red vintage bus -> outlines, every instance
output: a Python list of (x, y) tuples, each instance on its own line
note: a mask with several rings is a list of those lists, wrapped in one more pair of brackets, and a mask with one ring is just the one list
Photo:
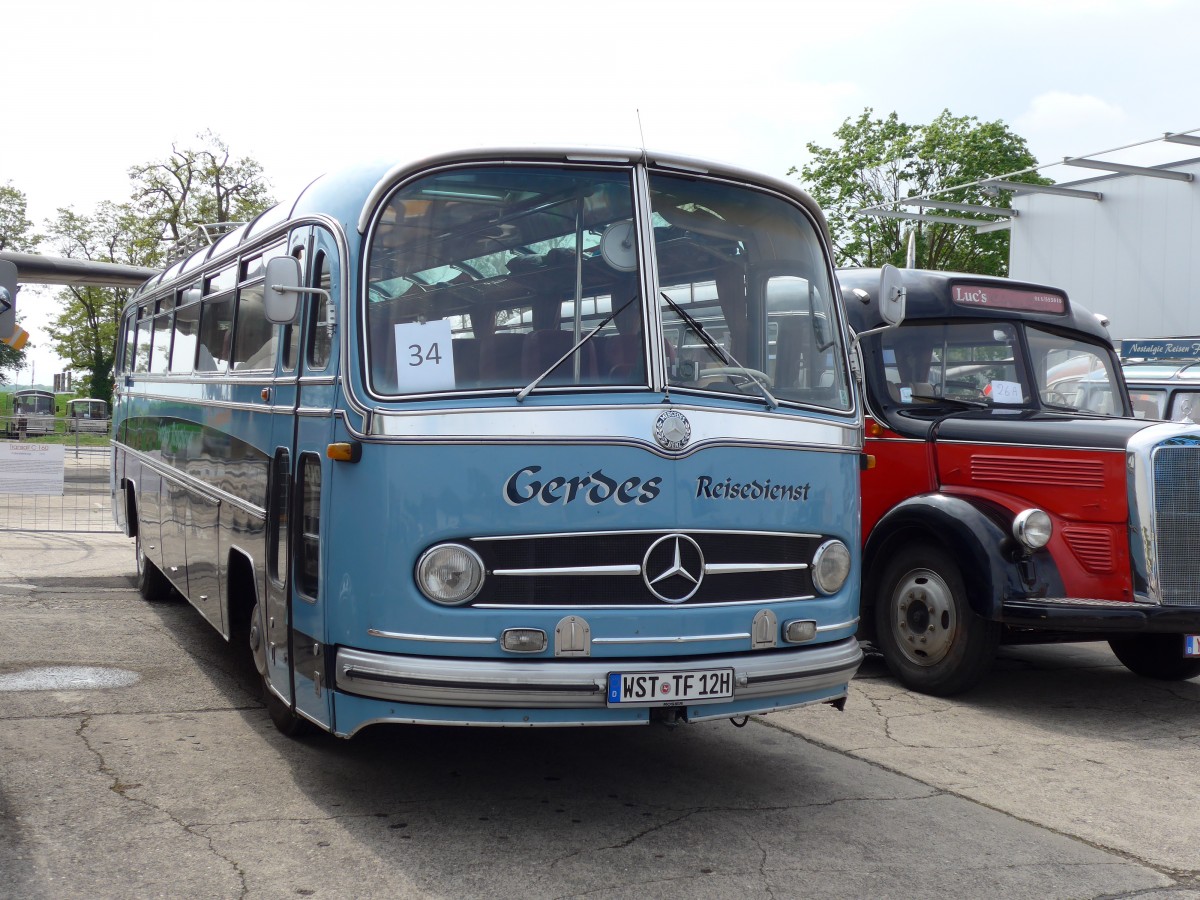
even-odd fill
[[(1200, 675), (1200, 426), (1136, 419), (1103, 321), (1054, 288), (982, 276), (915, 270), (892, 270), (905, 294), (904, 323), (887, 329), (880, 308), (880, 270), (857, 269), (838, 272), (851, 326), (861, 335), (860, 353), (867, 417), (862, 477), (864, 561), (861, 637), (875, 646), (899, 680), (916, 691), (946, 696), (970, 688), (988, 671), (1001, 643), (1107, 640), (1121, 663), (1142, 676), (1172, 680)], [(1085, 373), (1088, 391), (1074, 389)]]

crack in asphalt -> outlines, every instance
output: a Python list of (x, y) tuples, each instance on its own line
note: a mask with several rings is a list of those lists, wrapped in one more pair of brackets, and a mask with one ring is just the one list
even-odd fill
[(212, 838), (207, 834), (196, 830), (168, 810), (153, 803), (146, 799), (132, 796), (127, 792), (142, 785), (132, 782), (124, 782), (119, 774), (110, 766), (103, 753), (93, 745), (87, 733), (91, 720), (91, 716), (84, 716), (76, 733), (86, 748), (97, 760), (97, 771), (112, 780), (108, 789), (123, 799), (151, 810), (167, 818), (187, 834), (203, 841), (211, 854), (228, 865), (238, 878), (241, 886), (239, 897), (245, 898), (249, 892), (247, 874), (240, 864), (218, 850)]

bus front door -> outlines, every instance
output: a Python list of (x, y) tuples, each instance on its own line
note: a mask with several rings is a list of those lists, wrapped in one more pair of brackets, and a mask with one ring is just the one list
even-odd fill
[(289, 250), (303, 260), (307, 286), (326, 290), (329, 296), (304, 294), (301, 298), (302, 314), (296, 326), (285, 326), (280, 349), (280, 377), (276, 379), (275, 458), (280, 511), (286, 521), (275, 541), (277, 578), (268, 578), (268, 611), (287, 631), (276, 629), (276, 637), (287, 642), (286, 664), (277, 654), (270, 676), (279, 693), (291, 701), (295, 712), (328, 728), (333, 728), (332, 683), (325, 618), (326, 591), (321, 526), (329, 500), (329, 460), (325, 452), (332, 439), (336, 393), (335, 313), (341, 281), (337, 244), (329, 231), (316, 226), (293, 233)]

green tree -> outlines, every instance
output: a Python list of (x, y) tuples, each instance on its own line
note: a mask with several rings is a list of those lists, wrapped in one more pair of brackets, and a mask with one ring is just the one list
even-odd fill
[[(69, 286), (57, 294), (62, 309), (47, 326), (56, 353), (75, 371), (82, 373), (81, 395), (107, 400), (111, 398), (116, 337), (122, 309), (131, 289)], [(49, 225), (49, 232), (60, 253), (70, 258), (145, 266), (155, 265), (161, 256), (158, 234), (130, 203), (118, 205), (106, 201), (99, 205), (93, 216), (83, 216), (69, 209), (59, 209), (57, 218)]]
[[(9, 183), (0, 186), (0, 251), (29, 252), (43, 239), (33, 229), (33, 224), (27, 217), (27, 200), (25, 194)], [(7, 383), (9, 377), (4, 373), (17, 371), (25, 365), (26, 354), (25, 349), (17, 350), (4, 343), (0, 343), (0, 383)]]
[(971, 205), (1007, 207), (1012, 192), (1001, 192), (993, 196), (977, 185), (949, 191), (945, 189), (1019, 171), (1011, 180), (1048, 184), (1029, 170), (1037, 165), (1024, 140), (1001, 121), (981, 122), (975, 117), (955, 117), (946, 109), (928, 125), (914, 126), (901, 122), (895, 112), (878, 119), (868, 107), (857, 119), (847, 119), (834, 133), (840, 145), (830, 148), (807, 144), (811, 159), (800, 171), (802, 183), (826, 212), (839, 265), (878, 266), (887, 263), (904, 265), (910, 232), (914, 234), (917, 267), (1005, 276), (1008, 270), (1008, 231), (979, 233), (967, 223), (992, 221), (990, 217), (970, 212), (948, 213), (934, 208), (927, 211), (940, 215), (956, 215), (965, 219), (962, 226), (907, 219), (871, 216), (858, 211), (866, 207), (898, 208), (894, 201), (936, 193), (938, 200)]
[(170, 155), (165, 159), (134, 166), (128, 171), (133, 187), (133, 201), (143, 216), (157, 228), (162, 242), (167, 249), (194, 232), (197, 226), (247, 221), (274, 204), (260, 163), (249, 157), (234, 158), (227, 144), (210, 130), (196, 135), (198, 146), (182, 148), (173, 144)]
[[(247, 157), (233, 159), (228, 147), (210, 131), (198, 135), (199, 146), (190, 149), (175, 146), (167, 159), (130, 168), (132, 199), (125, 204), (102, 203), (91, 217), (62, 208), (49, 230), (60, 252), (67, 257), (151, 267), (166, 267), (178, 242), (201, 224), (249, 220), (273, 204), (260, 164)], [(89, 397), (109, 399), (112, 393), (115, 346), (122, 310), (131, 292), (127, 289), (71, 286), (58, 293), (62, 311), (48, 326), (57, 353), (82, 375), (83, 391)]]

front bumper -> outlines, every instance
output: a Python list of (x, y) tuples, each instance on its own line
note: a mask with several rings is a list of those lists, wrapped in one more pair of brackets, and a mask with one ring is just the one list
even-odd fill
[[(701, 712), (735, 707), (740, 715), (781, 708), (780, 698), (808, 697), (790, 705), (845, 697), (846, 687), (864, 658), (856, 639), (851, 638), (835, 643), (728, 656), (690, 657), (653, 661), (593, 658), (567, 661), (452, 659), (384, 654), (339, 647), (336, 656), (336, 689), (349, 694), (407, 705), (519, 710), (604, 710), (607, 706), (607, 675), (613, 671), (676, 672), (718, 667), (734, 668), (734, 697), (711, 704), (692, 705)], [(689, 714), (690, 720), (705, 717)]]
[(1003, 624), (1015, 627), (1054, 631), (1086, 633), (1115, 637), (1125, 634), (1146, 633), (1200, 633), (1200, 606), (1177, 606), (1135, 601), (1115, 601), (1095, 599), (1060, 598), (1004, 600), (1001, 620)]

